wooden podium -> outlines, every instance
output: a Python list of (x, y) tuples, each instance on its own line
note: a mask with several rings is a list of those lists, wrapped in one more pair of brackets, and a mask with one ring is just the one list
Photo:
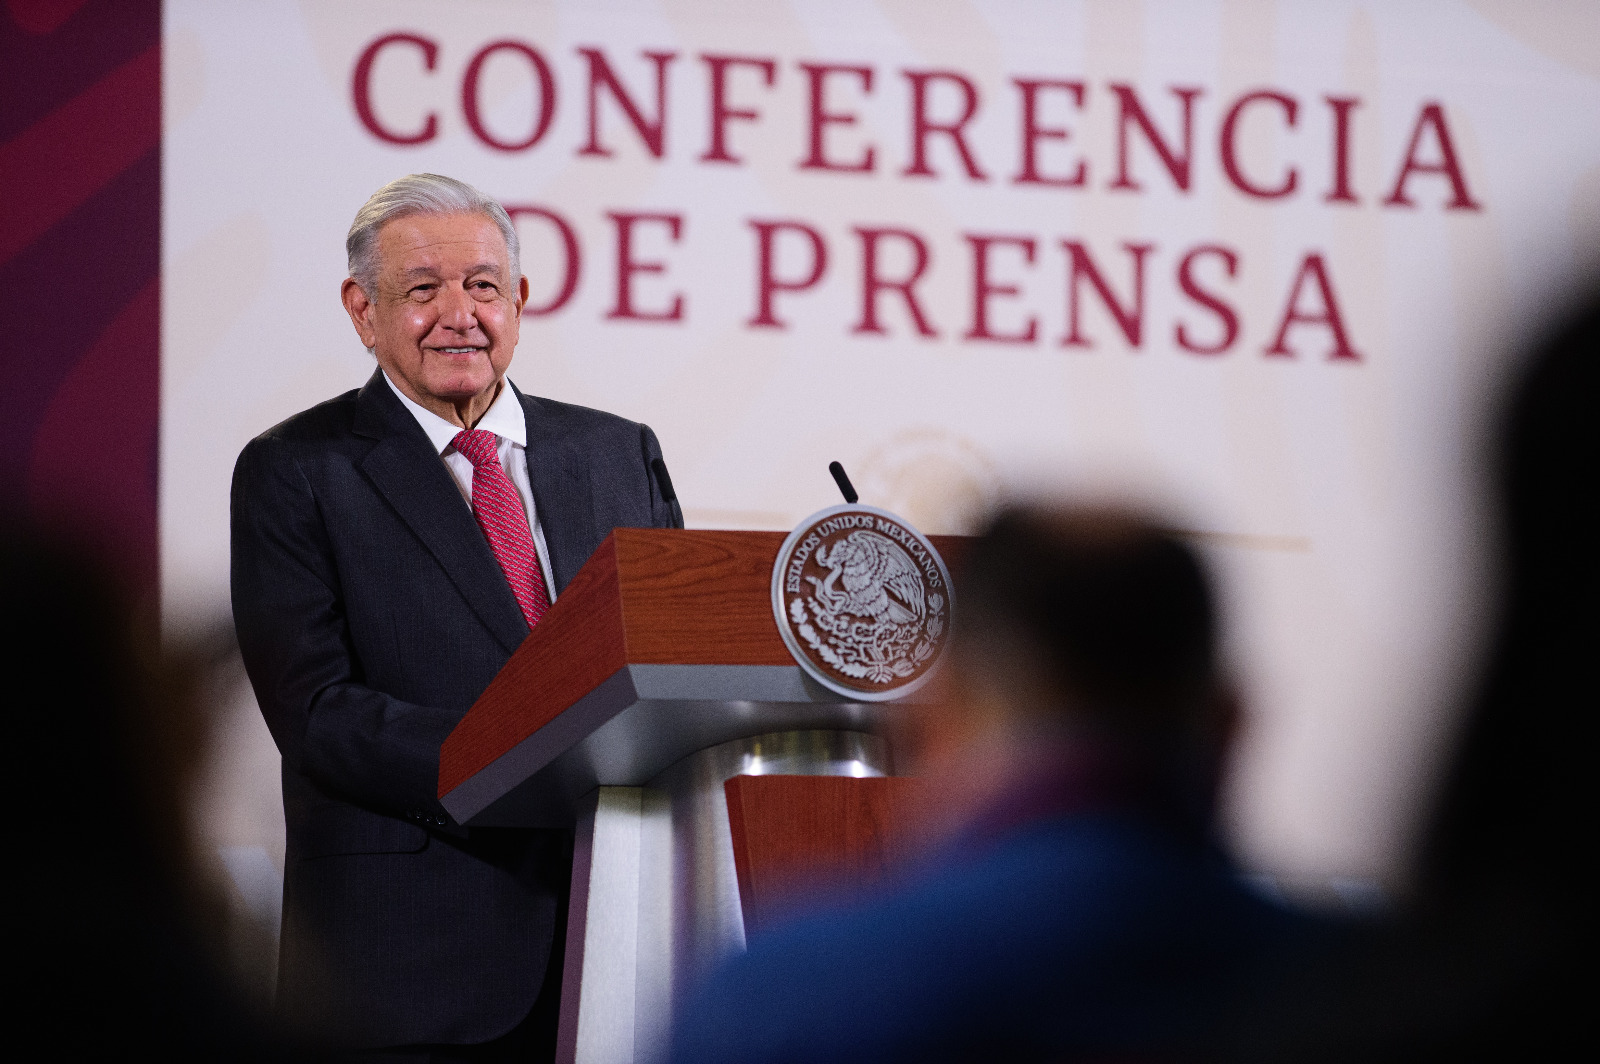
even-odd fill
[[(891, 703), (851, 701), (806, 677), (785, 646), (772, 615), (771, 573), (785, 534), (772, 532), (617, 529), (598, 549), (440, 749), (439, 798), (451, 815), (466, 826), (574, 827), (575, 843), (558, 1060), (594, 1064), (651, 1059), (663, 1047), (675, 993), (744, 941), (745, 924), (724, 784), (737, 776), (892, 776), (891, 751), (880, 733)], [(751, 888), (750, 854), (763, 848), (742, 846), (747, 894)], [(935, 547), (946, 556), (960, 540), (934, 536)], [(746, 833), (759, 830), (754, 820), (740, 823)]]

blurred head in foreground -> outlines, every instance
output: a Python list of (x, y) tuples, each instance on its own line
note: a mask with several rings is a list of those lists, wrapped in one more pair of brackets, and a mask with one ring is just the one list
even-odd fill
[(1596, 538), (1600, 475), (1600, 301), (1592, 297), (1587, 307), (1550, 334), (1522, 375), (1503, 412), (1496, 470), (1501, 503), (1502, 593), (1495, 643), (1424, 840), (1415, 917), (1404, 946), (1404, 963), (1381, 958), (1377, 966), (1405, 982), (1389, 999), (1429, 1003), (1402, 1016), (1370, 1010), (1363, 1014), (1383, 1017), (1382, 1052), (1361, 1052), (1369, 1059), (1405, 1056), (1421, 1045), (1439, 1059), (1554, 1058), (1593, 1038), (1589, 1024), (1594, 890), (1587, 840), (1594, 833), (1593, 749), (1582, 740), (1595, 706), (1596, 604), (1600, 599), (1600, 544)]
[(1186, 544), (1129, 510), (1062, 506), (1017, 506), (1001, 512), (958, 562), (959, 615), (940, 700), (908, 717), (909, 744), (930, 784), (951, 796), (943, 811), (951, 817), (978, 814), (994, 797), (1067, 771), (1079, 796), (1102, 804), (1135, 802), (1150, 811), (1181, 817), (1193, 828), (1208, 817), (1214, 775), (1233, 722), (1233, 703), (1217, 674), (1217, 628), (1211, 591), (1198, 557)]
[(1540, 885), (1569, 903), (1590, 892), (1586, 849), (1575, 841), (1593, 829), (1590, 747), (1575, 740), (1595, 705), (1596, 604), (1600, 599), (1600, 353), (1600, 298), (1550, 335), (1522, 375), (1503, 412), (1496, 458), (1502, 543), (1502, 597), (1495, 646), (1430, 825), (1419, 883), (1425, 903), (1444, 904), (1469, 893)]
[(1208, 585), (1194, 552), (1141, 517), (1121, 511), (1035, 506), (1004, 511), (956, 561), (957, 625), (941, 699), (910, 722), (925, 778), (920, 800), (944, 815), (940, 842), (916, 864), (856, 903), (835, 905), (750, 936), (748, 946), (688, 1001), (675, 1036), (674, 1060), (712, 1062), (1048, 1060), (1198, 1056), (1242, 992), (1315, 935), (1309, 923), (1248, 893), (1205, 839), (1210, 782), (1230, 714), (1216, 677), (1216, 630)]
[(1595, 603), (1600, 597), (1600, 550), (1596, 541), (1596, 497), (1600, 490), (1600, 299), (1549, 335), (1507, 399), (1495, 444), (1502, 541), (1501, 598), (1493, 644), (1424, 836), (1416, 888), (1405, 911), (1334, 963), (1287, 983), (1244, 1023), (1237, 1059), (1264, 1061), (1478, 1061), (1564, 1059), (1591, 1041), (1593, 886), (1588, 840), (1593, 834), (1592, 749), (1584, 740), (1595, 701)]

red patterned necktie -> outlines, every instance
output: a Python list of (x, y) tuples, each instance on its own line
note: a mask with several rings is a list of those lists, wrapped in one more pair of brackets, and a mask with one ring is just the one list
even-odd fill
[(472, 510), (509, 583), (530, 628), (534, 627), (549, 609), (550, 602), (537, 551), (524, 506), (498, 457), (498, 437), (488, 430), (470, 429), (458, 433), (453, 440), (454, 447), (471, 462), (474, 468), (471, 492)]

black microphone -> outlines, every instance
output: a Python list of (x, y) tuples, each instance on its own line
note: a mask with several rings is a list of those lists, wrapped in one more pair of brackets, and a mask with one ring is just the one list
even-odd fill
[(829, 464), (828, 468), (844, 498), (847, 504), (857, 504), (859, 497), (841, 463), (834, 461)]
[(663, 502), (670, 503), (676, 500), (676, 494), (668, 471), (662, 458), (658, 457), (651, 460), (651, 467), (654, 473)]

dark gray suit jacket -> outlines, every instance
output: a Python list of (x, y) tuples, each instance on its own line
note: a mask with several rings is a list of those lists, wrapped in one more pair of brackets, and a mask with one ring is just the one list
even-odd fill
[[(365, 386), (298, 414), (251, 441), (237, 460), (232, 489), (232, 596), (239, 643), (259, 704), (283, 757), (287, 863), (279, 998), (286, 1013), (352, 1044), (477, 1043), (506, 1032), (527, 1014), (543, 983), (567, 886), (570, 841), (566, 833), (460, 828), (436, 800), (438, 748), (529, 631), (511, 589), (447, 468), (414, 418), (377, 372)], [(595, 410), (518, 394), (527, 416), (529, 475), (558, 593), (614, 527), (682, 527), (679, 505), (665, 498), (650, 464), (661, 454), (650, 428)]]

